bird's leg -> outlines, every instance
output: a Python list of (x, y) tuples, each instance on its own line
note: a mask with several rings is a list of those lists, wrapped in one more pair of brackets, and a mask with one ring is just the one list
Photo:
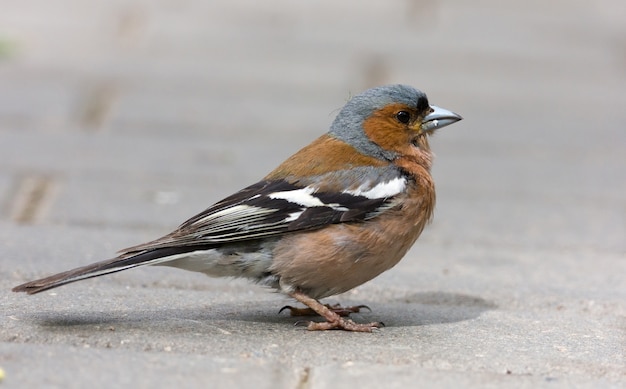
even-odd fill
[[(348, 317), (352, 313), (359, 313), (363, 309), (371, 310), (368, 306), (364, 305), (352, 306), (347, 307), (343, 307), (339, 304), (329, 305), (331, 304), (324, 304), (325, 307), (343, 317)], [(281, 308), (278, 313), (280, 313), (286, 309), (290, 310), (290, 316), (315, 316), (319, 314), (311, 308), (299, 308), (287, 305)]]
[(371, 332), (375, 329), (383, 326), (383, 323), (375, 322), (364, 324), (359, 324), (349, 319), (343, 317), (338, 313), (334, 312), (333, 309), (327, 306), (299, 291), (295, 291), (290, 294), (290, 296), (307, 306), (314, 312), (326, 319), (326, 322), (308, 322), (307, 329), (311, 331), (320, 330), (340, 329), (342, 330), (360, 332)]

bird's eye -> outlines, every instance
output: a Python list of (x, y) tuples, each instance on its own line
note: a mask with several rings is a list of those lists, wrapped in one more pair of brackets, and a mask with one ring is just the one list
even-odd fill
[(396, 115), (397, 120), (402, 123), (405, 124), (406, 124), (410, 121), (411, 117), (409, 113), (405, 111), (399, 111)]

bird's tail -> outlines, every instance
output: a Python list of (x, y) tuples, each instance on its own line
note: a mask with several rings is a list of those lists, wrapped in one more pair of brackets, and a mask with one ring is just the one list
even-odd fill
[(28, 282), (17, 286), (11, 290), (15, 292), (25, 292), (29, 294), (34, 294), (70, 283), (86, 279), (100, 276), (136, 267), (150, 265), (155, 265), (170, 261), (176, 256), (183, 254), (187, 251), (179, 248), (163, 248), (159, 249), (139, 252), (131, 254), (122, 254), (122, 256), (80, 267), (40, 279)]

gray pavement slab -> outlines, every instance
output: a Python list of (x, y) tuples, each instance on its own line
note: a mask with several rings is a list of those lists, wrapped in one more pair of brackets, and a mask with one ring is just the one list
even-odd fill
[[(0, 387), (253, 387), (320, 388), (341, 386), (382, 387), (626, 387), (626, 157), (624, 153), (626, 112), (626, 8), (622, 1), (529, 1), (512, 4), (492, 0), (470, 3), (456, 0), (298, 3), (282, 0), (261, 2), (41, 1), (0, 1), (0, 333), (0, 367), (6, 376)], [(375, 280), (327, 302), (368, 305), (373, 309), (353, 316), (358, 321), (382, 320), (387, 326), (374, 334), (309, 333), (278, 309), (294, 301), (241, 280), (216, 279), (165, 267), (144, 268), (70, 285), (35, 296), (14, 295), (9, 288), (24, 281), (110, 257), (118, 249), (159, 237), (208, 205), (257, 180), (299, 148), (323, 133), (347, 98), (369, 86), (400, 82), (426, 90), (432, 103), (458, 112), (466, 118), (433, 138), (438, 203), (435, 218), (406, 258), (395, 268)]]
[[(574, 382), (583, 385), (617, 385), (623, 374), (623, 293), (620, 289), (623, 267), (606, 268), (621, 263), (617, 257), (594, 262), (571, 254), (503, 252), (499, 250), (475, 250), (459, 245), (448, 247), (426, 241), (393, 271), (345, 295), (329, 299), (347, 304), (368, 304), (374, 312), (355, 315), (357, 321), (382, 320), (388, 325), (376, 334), (311, 333), (293, 325), (294, 319), (277, 314), (278, 307), (291, 303), (288, 299), (241, 281), (213, 279), (168, 268), (143, 269), (73, 285), (33, 297), (9, 294), (4, 300), (3, 339), (10, 344), (65, 346), (72, 348), (117, 350), (122, 359), (130, 352), (156, 354), (148, 357), (169, 361), (169, 353), (233, 360), (245, 367), (249, 358), (263, 366), (272, 361), (289, 370), (308, 369), (314, 377), (330, 369), (338, 376), (361, 374), (350, 366), (364, 363), (387, 378), (396, 375), (439, 376), (442, 385), (463, 373), (466, 378), (456, 382), (464, 385), (505, 383), (506, 376), (519, 375), (522, 380), (507, 382), (530, 385), (549, 382), (564, 387)], [(7, 289), (34, 273), (50, 273), (60, 261), (71, 267), (96, 258), (102, 252), (129, 244), (128, 237), (119, 231), (62, 228), (55, 236), (49, 227), (24, 227), (28, 229), (3, 242), (8, 265), (15, 272), (3, 274), (2, 287)], [(142, 380), (124, 376), (123, 369), (118, 378), (149, 385), (156, 368)], [(40, 242), (25, 259), (21, 259), (28, 240)], [(38, 360), (42, 375), (54, 373), (42, 360)], [(9, 351), (5, 361), (23, 360)], [(585, 274), (584, 280), (571, 281), (572, 275)], [(312, 380), (317, 386), (331, 379)], [(16, 364), (7, 363), (7, 375)], [(68, 259), (67, 246), (76, 257)], [(218, 371), (213, 377), (223, 382)], [(546, 284), (545, 274), (553, 275)]]

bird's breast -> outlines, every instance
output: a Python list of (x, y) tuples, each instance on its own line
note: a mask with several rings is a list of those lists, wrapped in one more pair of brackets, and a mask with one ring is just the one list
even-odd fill
[(319, 230), (286, 236), (278, 242), (274, 250), (271, 272), (279, 277), (282, 289), (287, 292), (296, 288), (315, 298), (321, 298), (345, 292), (370, 280), (397, 264), (414, 243), (432, 216), (435, 198), (433, 184), (423, 187), (424, 183), (414, 182), (400, 198), (397, 206), (374, 218), (364, 222), (335, 224)]

